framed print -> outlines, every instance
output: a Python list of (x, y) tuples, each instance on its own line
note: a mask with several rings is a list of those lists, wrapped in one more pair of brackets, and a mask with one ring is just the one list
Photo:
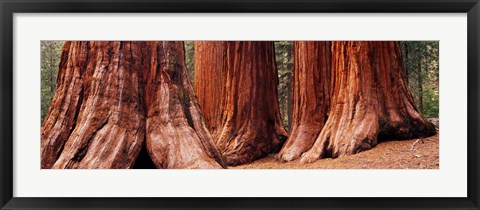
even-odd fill
[(280, 208), (295, 209), (320, 208), (478, 209), (478, 19), (479, 1), (337, 1), (231, 1), (105, 1), (75, 2), (41, 1), (2, 1), (1, 75), (1, 209), (40, 209), (65, 208), (108, 209), (116, 208), (139, 209), (267, 209)]

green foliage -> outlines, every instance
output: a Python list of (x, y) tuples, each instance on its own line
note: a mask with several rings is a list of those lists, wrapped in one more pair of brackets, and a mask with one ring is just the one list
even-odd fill
[(402, 41), (402, 47), (404, 62), (404, 66), (410, 88), (414, 97), (416, 105), (418, 110), (427, 117), (438, 117), (439, 109), (439, 41)]
[(278, 96), (280, 111), (284, 126), (288, 129), (290, 115), (292, 103), (291, 99), (292, 89), (293, 63), (293, 55), (292, 57), (293, 49), (293, 41), (276, 41), (275, 44), (275, 50), (276, 62), (278, 74), (279, 83), (278, 88)]
[(436, 91), (433, 89), (424, 89), (423, 92), (423, 100), (424, 112), (423, 114), (428, 117), (438, 117), (439, 113), (439, 100), (438, 91)]
[(185, 53), (185, 61), (188, 75), (193, 85), (194, 79), (194, 41), (184, 41)]
[(60, 56), (64, 41), (41, 41), (41, 119), (42, 121), (50, 106), (51, 101), (54, 95), (55, 90), (56, 86), (56, 81), (59, 68)]

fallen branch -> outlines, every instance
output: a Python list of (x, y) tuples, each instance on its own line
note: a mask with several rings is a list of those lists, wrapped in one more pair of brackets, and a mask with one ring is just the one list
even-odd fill
[(418, 139), (412, 144), (411, 151), (413, 152), (415, 149), (415, 145), (420, 141), (421, 141), (423, 145), (424, 141), (423, 138), (420, 138)]

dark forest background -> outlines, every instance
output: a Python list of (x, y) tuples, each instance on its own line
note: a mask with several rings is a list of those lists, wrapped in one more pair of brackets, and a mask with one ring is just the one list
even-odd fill
[[(430, 118), (438, 118), (439, 108), (439, 41), (403, 41), (402, 47), (405, 69), (410, 88), (414, 96), (415, 102), (419, 112)], [(276, 60), (279, 80), (278, 93), (281, 114), (285, 127), (289, 128), (292, 105), (291, 100), (292, 99), (291, 92), (293, 63), (292, 50), (292, 41), (276, 41), (275, 46)], [(55, 91), (60, 55), (64, 41), (41, 41), (41, 115), (42, 121), (49, 107)], [(185, 60), (190, 78), (193, 83), (194, 73), (194, 41), (185, 41)]]

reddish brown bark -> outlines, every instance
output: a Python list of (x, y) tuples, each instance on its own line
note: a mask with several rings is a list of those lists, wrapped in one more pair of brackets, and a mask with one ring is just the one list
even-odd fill
[(77, 113), (82, 102), (83, 88), (83, 78), (87, 63), (89, 47), (87, 42), (66, 42), (63, 47), (59, 67), (59, 73), (57, 79), (57, 89), (53, 98), (48, 112), (44, 120), (41, 130), (41, 168), (51, 168), (60, 155), (64, 145), (75, 125)]
[[(83, 68), (83, 89), (79, 96), (83, 98), (82, 104), (79, 108), (75, 127), (69, 135), (61, 154), (52, 168), (130, 168), (139, 152), (143, 143), (145, 122), (144, 115), (144, 108), (141, 103), (143, 93), (141, 75), (143, 70), (141, 65), (140, 56), (136, 49), (142, 49), (142, 43), (118, 42), (72, 42), (72, 46), (83, 45), (88, 46), (83, 50), (71, 47), (68, 62), (72, 61), (74, 67)], [(79, 67), (75, 64), (75, 60), (85, 56), (86, 65)], [(75, 93), (67, 91), (63, 93), (59, 89), (58, 94), (65, 94), (66, 98), (73, 97)]]
[(364, 42), (355, 41), (351, 42), (333, 42), (332, 47), (332, 97), (329, 117), (323, 129), (313, 145), (301, 158), (301, 162), (311, 162), (323, 157), (336, 157), (355, 153), (372, 148), (377, 144), (378, 139), (406, 139), (429, 136), (435, 134), (435, 127), (420, 114), (415, 107), (413, 99), (405, 79), (399, 42)]
[(225, 42), (215, 41), (196, 41), (195, 44), (195, 54), (194, 52), (195, 67), (194, 88), (197, 98), (205, 119), (205, 122), (210, 132), (214, 135), (221, 121), (221, 101), (222, 91), (225, 84), (225, 76), (224, 63), (226, 54), (225, 53)]
[[(42, 168), (131, 168), (140, 151), (146, 134), (147, 146), (153, 161), (159, 167), (165, 168), (204, 167), (204, 162), (213, 167), (221, 168), (211, 156), (221, 161), (219, 153), (213, 145), (213, 141), (206, 128), (196, 109), (196, 102), (191, 99), (192, 88), (186, 77), (182, 42), (66, 42), (62, 55), (56, 93), (49, 112), (42, 126)], [(188, 112), (192, 115), (184, 114)]]
[(216, 134), (216, 143), (225, 158), (228, 165), (236, 165), (250, 162), (273, 152), (280, 147), (286, 139), (287, 135), (283, 127), (280, 115), (277, 93), (278, 78), (276, 70), (274, 50), (273, 42), (226, 42), (226, 59), (224, 68), (226, 72), (225, 81), (222, 97), (222, 108), (221, 123)]
[(301, 154), (311, 148), (323, 127), (325, 123), (329, 109), (330, 91), (331, 63), (331, 42), (298, 41), (294, 43), (294, 59), (293, 82), (293, 113), (292, 128), (288, 139), (285, 144), (277, 155), (277, 158), (283, 161), (290, 161), (300, 157)]
[(147, 76), (147, 87), (146, 103), (148, 108), (147, 121), (147, 149), (155, 165), (160, 168), (220, 168), (224, 165), (223, 160), (219, 152), (215, 146), (212, 138), (205, 124), (199, 108), (198, 103), (193, 93), (193, 89), (187, 74), (184, 58), (184, 51), (183, 42), (155, 42), (152, 46), (152, 66)]

